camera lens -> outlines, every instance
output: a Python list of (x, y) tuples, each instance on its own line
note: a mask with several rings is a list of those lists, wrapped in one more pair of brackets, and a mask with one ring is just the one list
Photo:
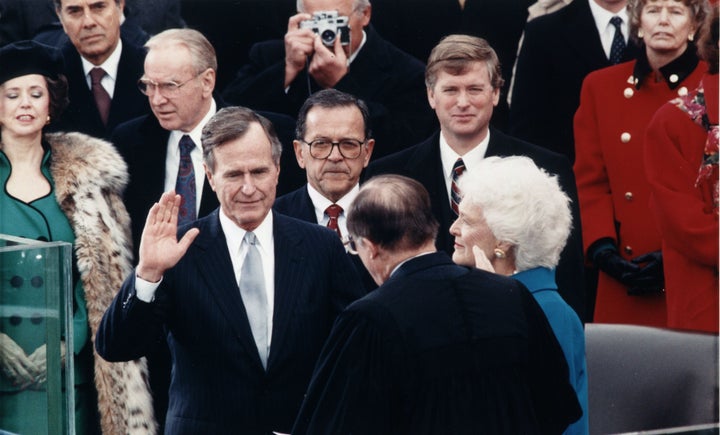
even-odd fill
[(325, 45), (332, 46), (335, 40), (336, 36), (336, 35), (335, 31), (329, 29), (325, 29), (321, 34), (321, 39)]

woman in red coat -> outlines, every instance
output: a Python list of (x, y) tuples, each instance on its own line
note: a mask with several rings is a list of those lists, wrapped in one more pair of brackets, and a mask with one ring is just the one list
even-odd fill
[(581, 93), (581, 101), (574, 120), (576, 159), (575, 168), (586, 258), (599, 269), (594, 321), (605, 323), (625, 323), (658, 326), (667, 325), (660, 235), (648, 206), (650, 190), (645, 173), (643, 153), (646, 128), (655, 111), (666, 102), (694, 89), (708, 66), (698, 59), (693, 41), (706, 14), (708, 0), (629, 0), (628, 5), (630, 36), (637, 39), (643, 50), (636, 60), (596, 71), (586, 76)]
[(650, 205), (656, 219), (662, 239), (668, 319), (668, 327), (718, 333), (718, 193), (718, 143), (719, 139), (718, 118), (718, 8), (716, 4), (703, 30), (698, 46), (702, 57), (708, 62), (709, 70), (695, 90), (686, 96), (677, 98), (666, 104), (657, 112), (648, 128), (645, 149), (645, 164), (652, 195)]

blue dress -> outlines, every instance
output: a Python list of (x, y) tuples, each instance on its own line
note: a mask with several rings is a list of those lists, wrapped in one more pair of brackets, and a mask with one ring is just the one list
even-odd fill
[[(0, 266), (0, 331), (12, 338), (28, 356), (45, 342), (45, 316), (41, 308), (45, 307), (45, 296), (46, 289), (42, 262), (18, 252), (17, 257), (6, 258)], [(74, 244), (75, 236), (71, 226), (56, 200), (54, 193), (54, 183), (49, 171), (51, 155), (49, 147), (45, 146), (46, 151), (41, 166), (41, 171), (52, 187), (50, 193), (27, 203), (11, 196), (6, 187), (12, 168), (7, 156), (0, 149), (0, 234), (4, 234), (45, 241), (63, 241)], [(76, 434), (94, 433), (96, 425), (94, 421), (97, 407), (93, 384), (93, 368), (92, 349), (90, 345), (86, 303), (82, 283), (74, 270), (73, 344), (76, 412)], [(47, 431), (47, 398), (44, 385), (34, 386), (21, 390), (0, 374), (0, 429), (23, 434), (41, 433)]]
[(575, 390), (583, 412), (582, 417), (566, 429), (565, 434), (587, 434), (589, 430), (588, 421), (588, 388), (584, 330), (581, 322), (573, 309), (562, 299), (557, 290), (557, 285), (555, 281), (555, 270), (539, 267), (520, 272), (512, 276), (527, 287), (543, 310), (560, 345), (567, 361), (570, 375), (570, 382)]

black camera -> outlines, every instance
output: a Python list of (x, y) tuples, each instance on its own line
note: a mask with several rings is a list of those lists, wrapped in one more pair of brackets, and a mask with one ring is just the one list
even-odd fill
[(332, 47), (339, 35), (341, 45), (348, 45), (350, 42), (350, 29), (348, 25), (348, 16), (338, 16), (338, 11), (323, 11), (314, 13), (312, 19), (300, 22), (300, 28), (310, 28), (315, 33), (319, 35), (324, 45)]

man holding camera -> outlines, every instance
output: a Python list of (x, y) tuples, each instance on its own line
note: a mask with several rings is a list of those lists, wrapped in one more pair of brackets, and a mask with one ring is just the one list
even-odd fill
[(385, 155), (411, 145), (430, 134), (437, 123), (426, 101), (424, 86), (424, 67), (423, 63), (389, 43), (377, 34), (370, 25), (371, 7), (369, 0), (297, 0), (298, 13), (290, 18), (284, 40), (272, 40), (255, 44), (250, 51), (248, 64), (241, 68), (236, 77), (225, 89), (223, 96), (229, 102), (250, 107), (256, 110), (267, 110), (295, 116), (308, 96), (321, 89), (334, 88), (356, 96), (368, 104), (377, 142), (373, 157)]

